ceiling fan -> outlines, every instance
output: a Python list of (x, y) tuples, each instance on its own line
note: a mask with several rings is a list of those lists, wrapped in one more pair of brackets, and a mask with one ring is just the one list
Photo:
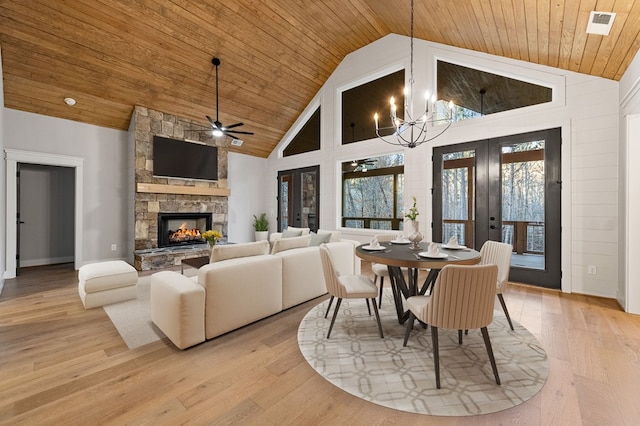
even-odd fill
[(236, 134), (241, 134), (252, 135), (255, 133), (244, 131), (234, 130), (230, 130), (243, 125), (243, 123), (241, 122), (225, 126), (219, 121), (218, 94), (218, 67), (221, 63), (220, 59), (215, 56), (212, 60), (213, 65), (215, 66), (216, 74), (215, 78), (216, 86), (216, 117), (215, 122), (208, 114), (206, 117), (210, 124), (212, 129), (212, 133), (214, 137), (220, 137), (224, 135), (230, 136), (232, 137)]
[(360, 171), (365, 172), (368, 170), (367, 166), (376, 164), (378, 160), (369, 158), (367, 159), (355, 160), (348, 162), (343, 163), (343, 171)]

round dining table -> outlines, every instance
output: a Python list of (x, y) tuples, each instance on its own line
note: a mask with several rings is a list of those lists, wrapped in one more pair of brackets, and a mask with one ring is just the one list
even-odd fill
[[(447, 248), (438, 243), (439, 253), (436, 257), (428, 257), (427, 254), (430, 242), (420, 242), (420, 249), (411, 249), (409, 245), (391, 242), (381, 242), (379, 247), (373, 248), (366, 244), (359, 245), (356, 249), (356, 255), (363, 260), (375, 263), (387, 265), (389, 272), (390, 282), (399, 323), (403, 324), (409, 317), (409, 312), (404, 309), (403, 301), (412, 296), (425, 294), (435, 283), (439, 272), (444, 266), (452, 264), (457, 265), (471, 265), (478, 264), (481, 259), (479, 251), (461, 246), (457, 248)], [(429, 271), (421, 287), (418, 282), (418, 272), (421, 268)], [(403, 271), (404, 267), (407, 272), (407, 280)]]

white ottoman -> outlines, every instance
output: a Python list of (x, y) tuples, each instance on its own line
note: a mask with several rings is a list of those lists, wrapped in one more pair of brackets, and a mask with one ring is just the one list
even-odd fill
[(93, 308), (122, 301), (133, 299), (137, 298), (137, 291), (136, 286), (138, 279), (138, 275), (136, 269), (132, 266), (121, 260), (117, 260), (84, 265), (79, 270), (78, 277), (79, 281), (78, 290), (85, 309)]

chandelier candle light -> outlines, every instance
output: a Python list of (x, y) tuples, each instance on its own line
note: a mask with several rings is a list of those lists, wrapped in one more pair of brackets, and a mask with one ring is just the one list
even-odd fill
[[(450, 101), (444, 118), (439, 118), (436, 109), (436, 95), (430, 96), (429, 92), (425, 92), (424, 111), (421, 115), (416, 117), (413, 112), (413, 88), (414, 80), (413, 75), (414, 53), (414, 1), (411, 0), (410, 58), (410, 72), (409, 87), (404, 89), (405, 106), (404, 111), (405, 119), (396, 116), (397, 109), (394, 97), (390, 97), (390, 117), (392, 126), (380, 128), (378, 112), (374, 114), (376, 136), (387, 143), (411, 148), (432, 140), (444, 133), (450, 126), (452, 122), (452, 112), (455, 105)], [(395, 140), (381, 135), (378, 131), (393, 129), (393, 133), (388, 137), (395, 135)], [(441, 125), (439, 129), (435, 129), (435, 125)]]

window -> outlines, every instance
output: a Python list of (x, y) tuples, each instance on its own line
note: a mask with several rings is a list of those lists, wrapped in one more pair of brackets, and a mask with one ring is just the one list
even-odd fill
[(454, 121), (459, 121), (548, 102), (552, 102), (552, 88), (538, 85), (442, 61), (437, 61), (437, 87), (438, 97), (437, 108), (443, 109), (450, 99), (456, 106), (453, 112)]
[(404, 187), (404, 155), (400, 153), (381, 157), (363, 159), (342, 163), (342, 183), (343, 191), (342, 214), (342, 227), (357, 228), (395, 230), (402, 230), (403, 216), (402, 212)]
[[(342, 94), (342, 145), (376, 138), (375, 129), (374, 114), (378, 111), (380, 127), (391, 127), (391, 121), (389, 114), (389, 99), (394, 95), (398, 108), (397, 113), (401, 118), (404, 114), (404, 90), (405, 80), (404, 69), (345, 91)], [(392, 133), (389, 129), (388, 134)]]
[(304, 125), (300, 131), (296, 134), (292, 140), (283, 151), (283, 156), (285, 157), (308, 152), (315, 151), (320, 149), (320, 106)]

